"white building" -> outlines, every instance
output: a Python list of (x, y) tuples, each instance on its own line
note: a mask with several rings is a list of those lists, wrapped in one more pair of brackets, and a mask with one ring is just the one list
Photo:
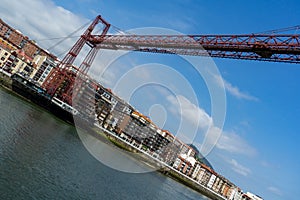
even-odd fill
[(263, 198), (259, 197), (259, 196), (249, 192), (248, 192), (244, 194), (243, 195), (243, 199), (246, 199), (249, 200), (247, 199), (252, 200), (263, 200)]

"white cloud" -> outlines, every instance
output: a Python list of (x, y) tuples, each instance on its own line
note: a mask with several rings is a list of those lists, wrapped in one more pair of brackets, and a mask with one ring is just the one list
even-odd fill
[(214, 76), (217, 83), (220, 87), (225, 87), (225, 90), (235, 97), (239, 99), (243, 99), (252, 101), (256, 101), (260, 100), (256, 97), (241, 91), (240, 90), (237, 86), (234, 86), (230, 83), (224, 79), (220, 76), (214, 75), (216, 76)]
[[(76, 30), (83, 25), (87, 23), (88, 20), (77, 16), (73, 13), (61, 7), (57, 6), (51, 1), (42, 0), (38, 1), (26, 0), (20, 1), (2, 0), (0, 7), (1, 17), (3, 20), (14, 28), (18, 29), (21, 31), (31, 39), (36, 41), (41, 47), (46, 49), (50, 47), (54, 44), (60, 40), (46, 40), (51, 38), (64, 37), (68, 35)], [(64, 52), (69, 49), (75, 42), (77, 38), (73, 38), (65, 41), (52, 50), (55, 55), (60, 54)], [(75, 35), (81, 35), (84, 29), (79, 32)]]
[(267, 189), (271, 192), (279, 196), (282, 196), (282, 191), (279, 189), (273, 186), (269, 186)]
[[(51, 48), (50, 52), (59, 57), (62, 58), (75, 43), (78, 37), (71, 37), (58, 44), (62, 39), (53, 40), (50, 38), (55, 38), (66, 37), (73, 33), (77, 36), (81, 35), (85, 30), (91, 21), (75, 14), (57, 5), (52, 1), (43, 0), (37, 1), (28, 0), (18, 1), (2, 0), (0, 7), (1, 18), (12, 27), (19, 30), (30, 39), (35, 40), (39, 46), (45, 49)], [(102, 75), (105, 68), (111, 61), (112, 54), (120, 53), (120, 51), (116, 52), (105, 50), (101, 50), (101, 53), (109, 56), (97, 56), (91, 68), (90, 73), (93, 77), (99, 79), (99, 76)], [(116, 71), (109, 71), (105, 73), (105, 77), (101, 76), (101, 82), (107, 86), (111, 87), (113, 81), (116, 81)], [(87, 52), (91, 49), (86, 45), (78, 56), (74, 63), (75, 65), (79, 66)], [(74, 33), (75, 29), (80, 31)], [(81, 26), (83, 28), (78, 30)]]
[(171, 104), (170, 110), (174, 113), (172, 114), (178, 114), (188, 120), (191, 124), (199, 126), (200, 129), (208, 128), (212, 123), (212, 119), (205, 111), (205, 110), (194, 104), (189, 100), (185, 97), (181, 95), (176, 96), (176, 97), (169, 95), (168, 97), (167, 95), (167, 99)]
[(237, 134), (233, 132), (229, 132), (223, 131), (223, 132), (216, 146), (218, 148), (222, 150), (225, 150), (231, 153), (241, 154), (243, 155), (252, 156), (256, 154), (256, 150), (245, 141), (242, 137)]
[(202, 144), (200, 148), (202, 153), (206, 155), (212, 150), (212, 147), (215, 147), (221, 150), (224, 150), (230, 153), (238, 154), (248, 156), (252, 156), (257, 154), (256, 149), (249, 145), (247, 141), (242, 138), (241, 136), (234, 132), (223, 131), (223, 130), (213, 124), (213, 120), (205, 110), (194, 104), (189, 100), (185, 97), (181, 95), (175, 96), (170, 95), (166, 97), (170, 104), (169, 109), (173, 114), (183, 118), (189, 123), (193, 126), (195, 126), (200, 129), (206, 131), (206, 135)]
[(190, 143), (200, 142), (200, 138), (204, 136), (202, 144), (199, 148), (201, 152), (204, 156), (208, 155), (215, 145), (222, 131), (214, 131), (216, 130), (213, 124), (213, 120), (205, 110), (193, 103), (185, 97), (181, 95), (174, 96), (170, 94), (167, 98), (168, 102), (170, 102), (168, 109), (173, 115), (180, 119), (180, 123), (178, 131), (177, 137), (183, 141), (183, 142)]
[(229, 162), (227, 163), (231, 164), (232, 170), (236, 171), (235, 172), (244, 176), (248, 176), (251, 172), (252, 171), (248, 168), (244, 166), (239, 163), (234, 159), (232, 159), (227, 161)]
[(222, 134), (222, 130), (219, 128), (215, 126), (210, 126), (206, 133), (205, 137), (200, 149), (201, 153), (205, 156), (209, 154), (213, 149), (213, 148), (217, 147), (217, 145), (218, 141)]

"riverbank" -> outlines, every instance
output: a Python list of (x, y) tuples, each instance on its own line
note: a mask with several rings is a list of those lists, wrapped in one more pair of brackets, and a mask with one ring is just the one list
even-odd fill
[(43, 109), (19, 98), (15, 95), (12, 95), (1, 87), (0, 90), (1, 113), (0, 118), (1, 136), (0, 147), (0, 168), (1, 199), (11, 199), (15, 200), (26, 199), (42, 199), (46, 200), (57, 199), (72, 199), (89, 200), (93, 199), (110, 200), (118, 199), (127, 200), (139, 200), (143, 199), (148, 200), (170, 199), (175, 200), (208, 200), (207, 198), (175, 181), (156, 172), (150, 173), (133, 174), (115, 170), (98, 161), (87, 151), (82, 142), (77, 136), (76, 129), (68, 124), (55, 118)]
[(181, 174), (170, 166), (164, 165), (156, 160), (152, 157), (141, 150), (135, 148), (129, 144), (126, 143), (120, 139), (116, 136), (112, 136), (109, 132), (102, 131), (97, 128), (92, 128), (81, 126), (84, 130), (89, 132), (89, 134), (93, 136), (97, 139), (115, 148), (117, 148), (123, 151), (131, 153), (127, 158), (140, 163), (141, 163), (153, 170), (166, 176), (174, 180), (179, 183), (188, 187), (202, 195), (207, 197), (212, 200), (224, 200), (225, 198), (211, 190), (201, 185), (194, 180), (191, 180), (191, 178)]
[(224, 200), (225, 198), (213, 191), (201, 185), (194, 180), (191, 180), (191, 178), (179, 173), (179, 172), (171, 167), (161, 163), (157, 160), (139, 149), (135, 148), (129, 144), (126, 143), (120, 139), (116, 136), (112, 136), (109, 132), (102, 131), (97, 128), (93, 128), (88, 130), (89, 134), (93, 135), (94, 137), (103, 142), (121, 150), (131, 153), (128, 157), (128, 159), (132, 159), (136, 162), (142, 163), (148, 167), (170, 178), (183, 185), (184, 185), (205, 196), (212, 200)]
[[(162, 165), (157, 162), (152, 157), (124, 142), (116, 137), (109, 134), (105, 133), (96, 127), (92, 128), (83, 125), (82, 128), (89, 131), (89, 134), (93, 135), (98, 139), (110, 145), (123, 150), (134, 153), (134, 159), (154, 169), (159, 169), (157, 171), (175, 180), (180, 183), (185, 185), (194, 190), (214, 200), (219, 200), (224, 199), (213, 193), (208, 190), (202, 186), (187, 178), (185, 176), (178, 173), (172, 168), (168, 166), (168, 167)], [(33, 102), (17, 93), (12, 90), (12, 82), (9, 77), (0, 73), (1, 74), (0, 79), (0, 86), (17, 96), (30, 102), (33, 103)], [(48, 110), (45, 111), (49, 112)]]

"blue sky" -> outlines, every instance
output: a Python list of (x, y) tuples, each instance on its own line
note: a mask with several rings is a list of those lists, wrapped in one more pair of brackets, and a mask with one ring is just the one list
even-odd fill
[[(222, 135), (217, 145), (208, 156), (216, 171), (228, 178), (245, 191), (250, 191), (270, 200), (283, 199), (296, 199), (300, 196), (298, 182), (300, 175), (299, 141), (300, 97), (300, 69), (298, 65), (277, 63), (223, 59), (213, 59), (219, 71), (226, 90), (226, 116)], [(148, 27), (168, 28), (186, 34), (231, 34), (254, 33), (275, 29), (298, 25), (300, 13), (300, 3), (296, 1), (194, 1), (191, 0), (154, 2), (150, 1), (102, 1), (98, 0), (50, 1), (29, 1), (15, 2), (4, 0), (0, 6), (1, 18), (8, 23), (20, 30), (46, 48), (50, 47), (53, 41), (46, 41), (41, 39), (65, 36), (72, 32), (89, 20), (100, 14), (110, 23), (124, 30)], [(211, 120), (211, 101), (207, 87), (202, 78), (198, 76), (184, 59), (172, 56), (135, 53), (130, 53), (111, 65), (110, 69), (106, 73), (103, 82), (106, 86), (113, 86), (124, 74), (134, 67), (145, 64), (157, 63), (169, 66), (187, 79), (196, 94), (199, 105), (185, 95), (185, 87), (176, 85), (173, 81), (168, 86), (179, 94), (183, 103), (189, 102), (187, 109), (193, 108), (197, 114), (202, 116), (201, 120)], [(160, 124), (165, 121), (164, 127), (172, 131), (176, 130), (180, 121), (179, 113), (171, 109), (172, 101), (172, 95), (166, 90), (162, 91), (158, 86), (148, 85), (138, 89), (130, 101), (133, 105), (146, 115), (150, 114), (154, 117), (154, 121)], [(145, 80), (153, 78), (156, 69), (149, 70), (149, 66), (139, 69), (139, 77)], [(71, 40), (54, 49), (54, 53), (61, 53), (75, 41)], [(197, 135), (195, 142), (201, 143), (205, 126)], [(154, 107), (150, 113), (151, 105), (161, 105)], [(161, 74), (161, 79), (168, 79)], [(102, 63), (98, 58), (97, 62)]]

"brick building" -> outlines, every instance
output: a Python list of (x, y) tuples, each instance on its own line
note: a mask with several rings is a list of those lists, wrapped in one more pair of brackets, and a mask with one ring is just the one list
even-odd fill
[[(14, 29), (7, 24), (2, 20), (0, 18), (0, 38), (2, 39), (0, 42), (1, 47), (9, 51), (19, 49), (25, 52), (25, 55), (31, 58), (32, 59), (37, 55), (52, 57), (53, 59), (57, 59), (54, 55), (50, 54), (46, 51), (39, 47), (34, 41), (31, 40), (30, 41), (28, 37), (23, 35), (20, 31)], [(5, 41), (10, 43), (10, 45), (5, 44), (4, 40)]]

